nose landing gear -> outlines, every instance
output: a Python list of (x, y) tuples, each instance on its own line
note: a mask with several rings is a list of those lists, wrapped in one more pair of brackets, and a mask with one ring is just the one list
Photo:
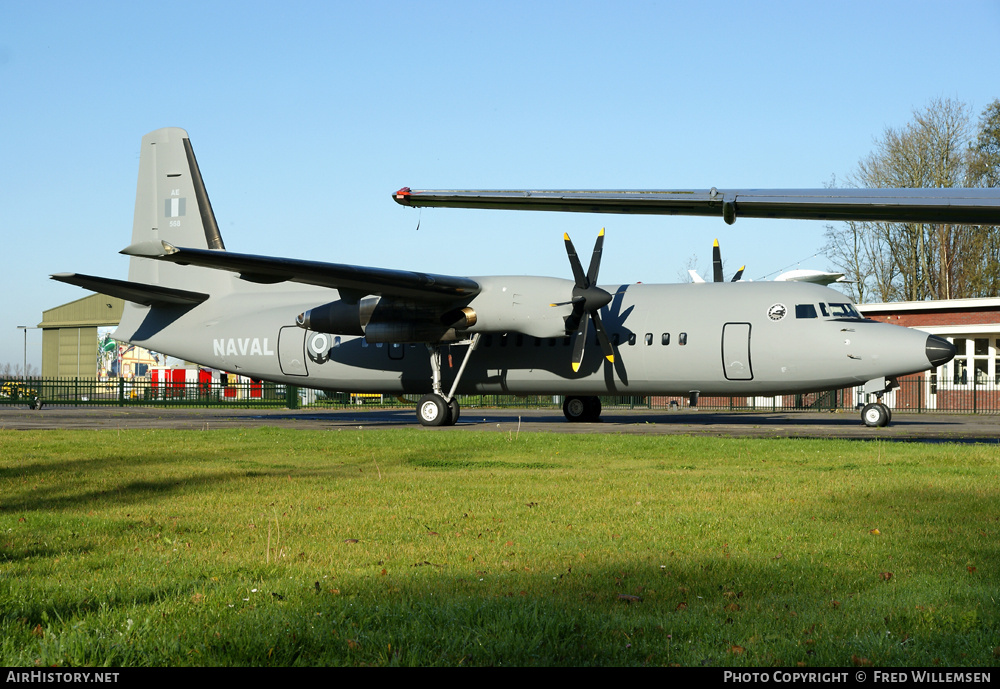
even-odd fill
[(869, 427), (886, 427), (891, 421), (892, 414), (889, 407), (882, 402), (882, 398), (885, 393), (900, 386), (897, 381), (891, 378), (879, 378), (868, 381), (864, 387), (864, 393), (876, 395), (876, 402), (868, 403), (863, 406), (861, 413), (861, 417), (864, 424)]
[(866, 404), (863, 408), (861, 414), (864, 425), (871, 427), (883, 427), (888, 425), (891, 420), (891, 411), (887, 406), (880, 402)]

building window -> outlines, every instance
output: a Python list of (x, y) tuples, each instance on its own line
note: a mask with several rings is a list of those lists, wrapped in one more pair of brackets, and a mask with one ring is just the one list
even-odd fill
[(1000, 368), (997, 364), (998, 354), (1000, 350), (1000, 340), (994, 341), (995, 346), (991, 346), (991, 337), (951, 338), (956, 349), (956, 354), (952, 364), (952, 382), (957, 385), (984, 385), (993, 382), (1000, 383)]

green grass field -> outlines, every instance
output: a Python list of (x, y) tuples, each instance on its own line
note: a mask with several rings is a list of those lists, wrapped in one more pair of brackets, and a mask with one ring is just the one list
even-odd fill
[(442, 433), (420, 430), (314, 432), (266, 429), (240, 431), (0, 432), (0, 664), (5, 666), (430, 665), (996, 666), (1000, 661), (1000, 460), (995, 446), (483, 432)]

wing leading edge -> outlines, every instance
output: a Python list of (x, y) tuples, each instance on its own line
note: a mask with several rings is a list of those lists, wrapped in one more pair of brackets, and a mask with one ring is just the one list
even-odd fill
[(840, 221), (863, 221), (1000, 225), (1000, 189), (957, 188), (937, 189), (795, 189), (773, 190), (589, 190), (413, 190), (403, 187), (392, 196), (396, 202), (407, 206), (587, 212), (601, 213), (721, 216), (731, 225), (738, 217), (806, 219)]

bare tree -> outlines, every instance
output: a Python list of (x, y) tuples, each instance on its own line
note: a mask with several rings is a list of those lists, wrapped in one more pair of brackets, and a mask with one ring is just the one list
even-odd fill
[[(995, 294), (1000, 282), (995, 258), (998, 248), (997, 228), (971, 227), (942, 224), (890, 223), (847, 223), (827, 228), (827, 256), (855, 282), (854, 295), (858, 300), (874, 299), (879, 301), (945, 299)], [(848, 176), (848, 187), (940, 188), (981, 185), (1000, 176), (1000, 101), (996, 101), (982, 116), (975, 141), (968, 105), (948, 99), (935, 99), (924, 110), (914, 111), (914, 120), (902, 128), (887, 128), (871, 153), (861, 159), (855, 172)]]

